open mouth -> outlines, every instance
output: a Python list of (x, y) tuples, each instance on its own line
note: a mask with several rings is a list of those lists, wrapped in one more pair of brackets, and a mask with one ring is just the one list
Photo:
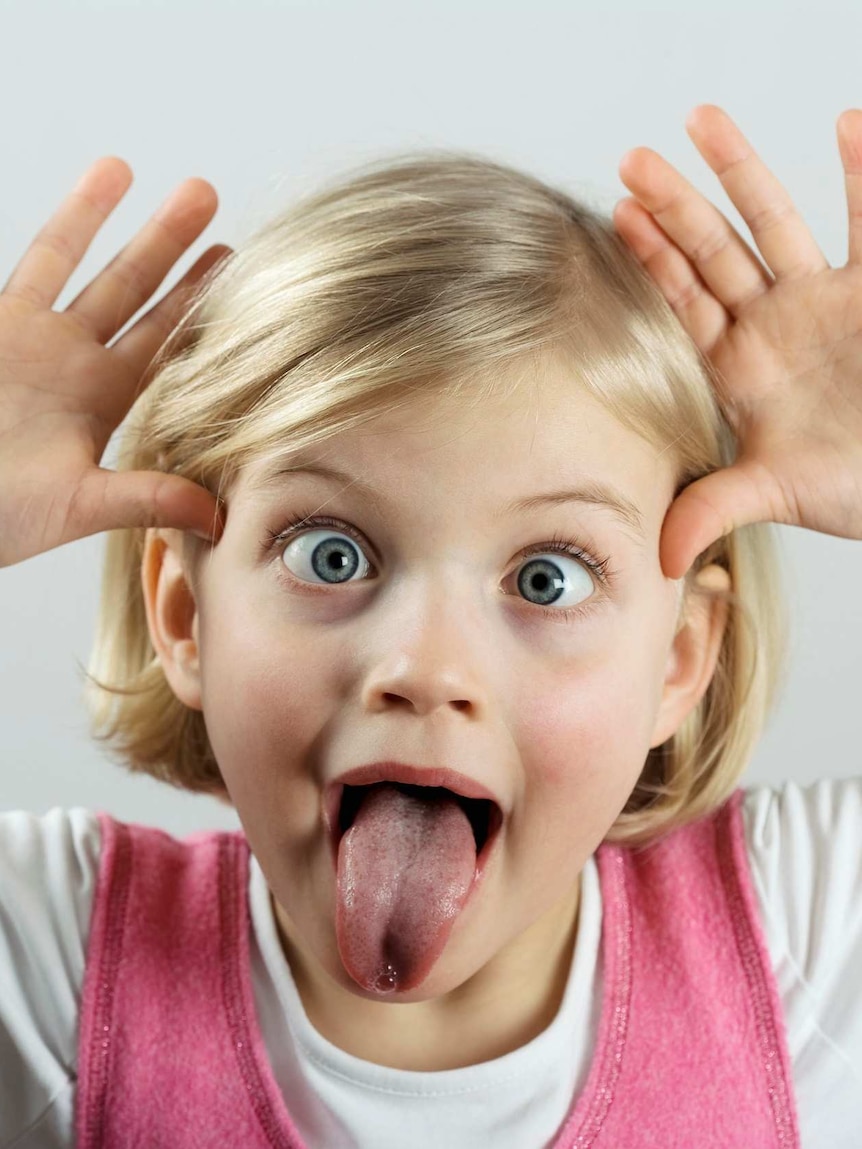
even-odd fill
[(382, 782), (371, 785), (359, 786), (343, 785), (337, 819), (333, 824), (333, 837), (336, 856), (341, 838), (352, 825), (363, 802), (371, 791), (385, 785), (395, 786), (399, 790), (419, 798), (430, 800), (435, 796), (445, 796), (454, 799), (464, 811), (471, 825), (476, 846), (477, 866), (481, 870), (502, 824), (502, 812), (495, 802), (487, 799), (470, 799), (443, 787), (428, 787), (392, 782)]

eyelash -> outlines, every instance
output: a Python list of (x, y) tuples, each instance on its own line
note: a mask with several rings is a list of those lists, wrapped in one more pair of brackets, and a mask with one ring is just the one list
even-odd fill
[[(556, 534), (547, 543), (532, 545), (523, 552), (524, 560), (534, 554), (555, 553), (564, 553), (577, 559), (607, 588), (613, 587), (618, 573), (610, 567), (610, 557), (593, 555), (581, 548), (578, 543)], [(318, 527), (329, 527), (346, 534), (365, 547), (367, 542), (359, 531), (343, 521), (327, 516), (315, 515), (312, 510), (292, 515), (280, 531), (267, 531), (266, 550), (274, 549), (280, 543), (286, 544), (301, 533), (299, 529), (308, 530)], [(576, 616), (583, 616), (601, 604), (591, 600), (576, 607), (555, 609), (531, 604), (546, 616), (558, 620), (571, 620)]]

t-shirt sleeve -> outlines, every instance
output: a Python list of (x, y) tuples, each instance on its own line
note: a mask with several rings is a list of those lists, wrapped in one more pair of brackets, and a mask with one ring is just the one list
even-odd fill
[(0, 1149), (38, 1146), (50, 1149), (72, 1145), (73, 1089), (77, 1079), (77, 1036), (87, 941), (97, 878), (101, 836), (96, 813), (80, 808), (62, 809), (56, 806), (41, 817), (24, 811), (0, 812), (0, 1066)]
[(783, 1004), (789, 1051), (792, 1060), (803, 1146), (857, 1147), (862, 1126), (862, 776), (844, 779), (823, 779), (807, 787), (790, 781), (778, 788), (758, 787), (746, 791), (742, 811), (753, 882), (760, 906), (764, 931)]

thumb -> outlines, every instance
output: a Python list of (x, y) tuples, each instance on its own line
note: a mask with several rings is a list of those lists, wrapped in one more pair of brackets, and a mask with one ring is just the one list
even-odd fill
[(90, 472), (82, 481), (75, 503), (75, 517), (84, 528), (72, 538), (107, 530), (134, 527), (161, 527), (189, 530), (214, 544), (220, 538), (224, 523), (222, 510), (215, 497), (202, 486), (180, 476), (150, 471), (113, 471), (99, 467)]
[(689, 570), (695, 559), (713, 543), (738, 527), (770, 518), (769, 508), (762, 489), (756, 482), (753, 473), (743, 465), (735, 464), (706, 475), (687, 486), (672, 503), (664, 519), (660, 543), (660, 561), (665, 578), (681, 579)]

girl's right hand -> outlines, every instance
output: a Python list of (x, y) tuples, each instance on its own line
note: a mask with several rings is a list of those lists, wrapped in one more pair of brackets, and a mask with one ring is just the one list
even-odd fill
[(109, 348), (105, 346), (152, 295), (175, 263), (206, 227), (219, 205), (215, 189), (203, 179), (185, 180), (127, 245), (62, 312), (51, 308), (99, 229), (133, 182), (131, 169), (121, 158), (105, 157), (95, 162), (36, 236), (0, 294), (0, 566), (8, 566), (81, 537), (116, 528), (141, 526), (183, 528), (212, 539), (220, 532), (218, 504), (212, 494), (187, 478), (155, 472), (114, 472), (99, 465), (110, 438), (139, 395), (148, 366), (174, 326), (200, 277), (232, 249), (223, 244), (209, 248), (170, 292)]

